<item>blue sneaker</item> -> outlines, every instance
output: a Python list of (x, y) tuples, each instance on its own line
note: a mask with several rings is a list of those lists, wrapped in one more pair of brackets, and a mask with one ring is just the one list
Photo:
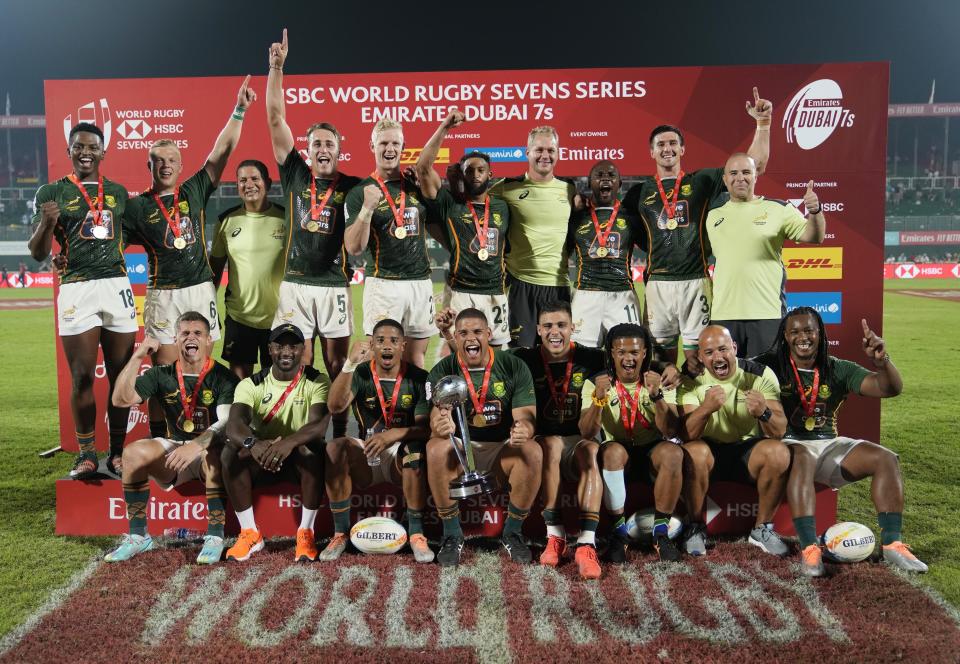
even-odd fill
[(222, 537), (207, 534), (204, 538), (204, 544), (196, 560), (197, 564), (213, 564), (220, 561), (224, 547), (224, 541)]
[(127, 534), (122, 537), (121, 543), (117, 548), (105, 555), (104, 560), (108, 562), (118, 562), (125, 561), (140, 553), (153, 549), (153, 538), (149, 535), (143, 536), (135, 534)]

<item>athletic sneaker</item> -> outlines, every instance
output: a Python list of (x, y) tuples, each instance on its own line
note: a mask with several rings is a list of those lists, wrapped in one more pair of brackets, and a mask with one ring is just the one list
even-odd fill
[(512, 561), (525, 564), (532, 562), (532, 553), (529, 547), (523, 540), (519, 532), (511, 532), (504, 534), (501, 538), (501, 544), (508, 553)]
[(125, 534), (122, 538), (121, 543), (118, 547), (104, 556), (104, 560), (108, 562), (118, 562), (125, 561), (140, 553), (153, 549), (153, 541), (151, 535)]
[(610, 538), (606, 554), (607, 561), (616, 564), (622, 564), (626, 562), (626, 554), (630, 541), (626, 535), (614, 532)]
[(759, 548), (772, 555), (783, 556), (788, 553), (788, 548), (781, 538), (772, 528), (764, 525), (753, 527), (747, 541), (751, 544)]
[(95, 452), (80, 452), (75, 459), (73, 467), (69, 474), (71, 479), (82, 480), (91, 478), (97, 474), (99, 465), (99, 461)]
[(803, 549), (801, 553), (802, 571), (806, 576), (815, 577), (823, 577), (825, 574), (825, 568), (823, 562), (823, 555), (821, 547), (816, 544), (811, 544)]
[(431, 563), (434, 559), (434, 552), (430, 549), (427, 538), (421, 533), (410, 535), (409, 544), (417, 563)]
[(213, 564), (219, 562), (224, 548), (224, 541), (222, 537), (211, 535), (206, 535), (203, 539), (204, 544), (196, 560), (197, 564)]
[(706, 537), (704, 524), (698, 523), (691, 523), (686, 526), (685, 533), (684, 549), (689, 556), (702, 556), (706, 554)]
[(672, 540), (664, 534), (654, 536), (654, 547), (658, 554), (661, 562), (676, 562), (681, 560), (681, 553)]
[[(594, 580), (601, 578), (601, 569), (598, 556), (595, 547), (589, 544), (580, 544), (576, 549), (574, 557), (577, 564), (580, 577), (585, 580)], [(541, 557), (541, 563), (543, 562)]]
[(245, 561), (251, 557), (254, 553), (261, 551), (264, 547), (264, 541), (258, 530), (251, 529), (241, 529), (240, 533), (234, 545), (226, 552), (226, 560), (231, 561), (240, 562)]
[(318, 554), (314, 537), (313, 529), (299, 528), (297, 532), (295, 554), (295, 561), (300, 562), (311, 562), (317, 560)]
[(548, 566), (555, 567), (559, 564), (560, 559), (566, 554), (567, 548), (567, 543), (565, 538), (558, 537), (553, 535), (549, 535), (547, 541), (546, 546), (539, 559), (540, 564)]
[(346, 533), (336, 532), (331, 539), (323, 551), (319, 554), (318, 559), (322, 561), (334, 561), (338, 559), (345, 550), (349, 541), (349, 537)]
[(464, 542), (464, 538), (451, 535), (446, 535), (442, 538), (439, 551), (437, 554), (436, 559), (441, 566), (455, 566), (459, 565)]
[(883, 545), (882, 549), (884, 562), (890, 565), (909, 572), (926, 573), (928, 570), (928, 566), (917, 558), (910, 550), (909, 546), (900, 541), (896, 541), (888, 545)]

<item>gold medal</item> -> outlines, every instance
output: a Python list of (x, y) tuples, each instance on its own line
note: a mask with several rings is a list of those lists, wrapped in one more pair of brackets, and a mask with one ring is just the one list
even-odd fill
[(183, 250), (187, 245), (186, 240), (182, 237), (176, 237), (173, 243), (174, 247), (179, 250)]
[(318, 221), (311, 221), (306, 224), (306, 228), (309, 232), (314, 233), (318, 231), (320, 227)]
[(183, 422), (182, 428), (184, 432), (190, 433), (194, 431), (195, 427), (194, 422), (188, 419)]
[(811, 416), (806, 418), (804, 422), (804, 426), (807, 431), (813, 431), (815, 427), (815, 418)]
[(486, 427), (486, 419), (483, 414), (477, 413), (473, 418), (472, 422), (474, 427)]
[(395, 230), (394, 234), (396, 238), (401, 240), (407, 237), (407, 233), (406, 228), (402, 226), (398, 226)]
[(478, 251), (477, 255), (480, 261), (485, 261), (489, 258), (489, 253), (487, 249), (486, 248), (482, 248)]
[(678, 228), (678, 223), (675, 218), (668, 218), (666, 225), (667, 229), (670, 230), (674, 230)]
[(603, 258), (607, 256), (609, 252), (609, 251), (606, 246), (601, 246), (597, 248), (596, 253), (598, 257)]

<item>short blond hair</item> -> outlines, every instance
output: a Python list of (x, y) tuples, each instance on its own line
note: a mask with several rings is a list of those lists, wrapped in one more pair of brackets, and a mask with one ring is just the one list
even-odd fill
[(371, 142), (376, 143), (377, 136), (384, 131), (392, 129), (396, 129), (400, 131), (402, 136), (403, 129), (402, 124), (394, 120), (387, 118), (382, 118), (376, 122), (371, 133)]
[(154, 154), (154, 150), (158, 148), (171, 147), (175, 149), (179, 155), (180, 151), (176, 141), (169, 139), (159, 139), (152, 144), (148, 153), (148, 160), (152, 161)]
[(550, 135), (555, 143), (559, 146), (559, 136), (557, 130), (551, 126), (545, 125), (536, 127), (530, 130), (528, 137), (527, 148), (532, 147), (534, 138), (539, 135)]

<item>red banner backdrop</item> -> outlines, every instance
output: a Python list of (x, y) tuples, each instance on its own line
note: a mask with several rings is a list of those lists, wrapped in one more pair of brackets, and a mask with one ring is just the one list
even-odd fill
[[(882, 282), (879, 267), (883, 260), (884, 178), (887, 117), (888, 64), (880, 63), (728, 67), (634, 68), (285, 76), (286, 117), (302, 149), (306, 127), (320, 120), (334, 123), (343, 134), (341, 170), (363, 176), (374, 168), (368, 140), (373, 123), (384, 115), (404, 122), (405, 162), (411, 164), (450, 106), (464, 110), (469, 120), (450, 134), (437, 165), (440, 171), (470, 148), (490, 152), (496, 175), (520, 175), (526, 168), (524, 149), (530, 128), (550, 124), (560, 132), (560, 176), (584, 176), (598, 159), (613, 159), (625, 177), (648, 174), (654, 170), (647, 143), (649, 131), (662, 122), (681, 126), (686, 136), (685, 170), (722, 166), (731, 152), (748, 148), (755, 126), (744, 110), (744, 100), (752, 99), (752, 86), (775, 105), (770, 161), (756, 188), (760, 195), (784, 199), (799, 207), (806, 183), (813, 178), (828, 220), (826, 247), (786, 250), (790, 292), (804, 294), (803, 302), (816, 306), (820, 297), (836, 322), (827, 326), (833, 354), (862, 361), (860, 318), (882, 333)], [(49, 81), (45, 83), (49, 172), (54, 176), (70, 172), (65, 133), (81, 119), (98, 123), (108, 137), (104, 174), (137, 192), (150, 184), (145, 155), (151, 142), (164, 137), (179, 142), (187, 175), (199, 169), (233, 108), (241, 77), (197, 78)], [(263, 102), (265, 77), (259, 75), (251, 84), (261, 97), (246, 115), (243, 136), (224, 178), (229, 179), (240, 159), (255, 158), (273, 164)], [(855, 398), (844, 410), (844, 434), (875, 439), (879, 437), (879, 403)], [(58, 343), (61, 437), (65, 449), (76, 449), (69, 406), (70, 378)], [(130, 438), (146, 434), (145, 414), (131, 412)], [(97, 397), (102, 415), (106, 396), (106, 382), (98, 371)], [(107, 447), (106, 423), (99, 421), (98, 445)], [(132, 269), (146, 268), (139, 257)], [(133, 287), (142, 296), (142, 282)]]

